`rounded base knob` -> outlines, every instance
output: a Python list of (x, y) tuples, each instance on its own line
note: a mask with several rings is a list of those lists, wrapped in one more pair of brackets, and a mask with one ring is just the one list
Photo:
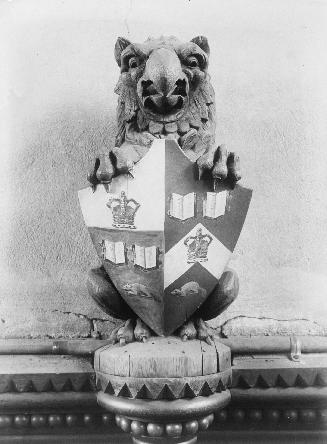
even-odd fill
[[(197, 441), (197, 436), (189, 438), (185, 438), (185, 437), (180, 440), (175, 440), (177, 439), (171, 440), (167, 440), (167, 438), (163, 438), (162, 443), (163, 444), (195, 444)], [(143, 437), (145, 438), (139, 438), (133, 437), (133, 444), (160, 444), (160, 442), (156, 437), (155, 439), (149, 438)]]

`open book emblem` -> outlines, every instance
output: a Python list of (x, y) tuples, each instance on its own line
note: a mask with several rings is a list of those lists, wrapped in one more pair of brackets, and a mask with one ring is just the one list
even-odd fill
[(137, 245), (133, 245), (132, 248), (134, 255), (133, 261), (135, 266), (143, 270), (152, 270), (158, 268), (159, 258), (159, 248), (155, 246), (151, 246), (147, 247)]
[(194, 192), (184, 195), (184, 196), (177, 193), (172, 193), (169, 200), (169, 206), (168, 215), (173, 218), (183, 221), (194, 217), (196, 210), (196, 194)]
[(134, 167), (133, 175), (124, 174), (113, 177), (109, 195), (103, 186), (99, 185), (94, 193), (90, 187), (79, 191), (79, 198), (85, 222), (99, 257), (110, 279), (120, 295), (138, 317), (159, 335), (170, 335), (198, 309), (217, 285), (234, 249), (244, 223), (251, 198), (251, 191), (239, 185), (232, 189), (226, 183), (218, 183), (214, 191), (211, 176), (206, 179), (205, 174), (199, 181), (195, 163), (187, 158), (175, 140), (155, 139), (147, 153)]
[(208, 218), (215, 219), (225, 214), (227, 197), (227, 191), (225, 190), (218, 193), (214, 192), (207, 192), (203, 201), (203, 217)]
[(119, 265), (126, 264), (127, 260), (127, 251), (126, 247), (124, 243), (120, 241), (118, 242), (110, 242), (110, 241), (106, 239), (101, 241), (102, 258), (104, 261), (108, 261), (112, 263), (112, 264)]
[(135, 215), (140, 206), (140, 204), (133, 199), (127, 199), (125, 191), (121, 191), (120, 198), (111, 198), (107, 204), (108, 207), (111, 208), (113, 216), (113, 226), (119, 228), (126, 228), (135, 229), (134, 221)]
[(197, 228), (195, 236), (189, 236), (185, 239), (184, 244), (187, 248), (187, 262), (189, 263), (200, 262), (204, 262), (208, 260), (207, 256), (208, 252), (209, 245), (210, 245), (213, 239), (208, 233), (202, 235), (202, 228)]

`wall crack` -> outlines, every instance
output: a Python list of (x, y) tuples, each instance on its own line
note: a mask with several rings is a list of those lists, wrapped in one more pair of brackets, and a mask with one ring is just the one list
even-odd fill
[(85, 314), (71, 311), (65, 311), (57, 309), (51, 310), (51, 311), (57, 313), (59, 313), (65, 315), (72, 315), (85, 320), (89, 323), (89, 333), (87, 337), (89, 337), (101, 339), (102, 335), (100, 331), (99, 332), (99, 327), (98, 323), (104, 324), (104, 326), (107, 322), (109, 325), (112, 324), (112, 330), (115, 326), (115, 321), (108, 319), (99, 318), (95, 317), (91, 317)]

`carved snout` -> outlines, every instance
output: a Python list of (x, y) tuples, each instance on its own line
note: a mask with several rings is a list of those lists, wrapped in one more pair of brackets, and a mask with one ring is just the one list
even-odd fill
[(152, 103), (157, 110), (157, 111), (161, 111), (164, 113), (170, 109), (176, 107), (176, 106), (180, 108), (183, 106), (183, 98), (187, 96), (187, 84), (185, 79), (179, 79), (171, 85), (167, 85), (167, 82), (161, 82), (164, 84), (163, 88), (158, 88), (158, 89), (154, 86), (154, 82), (150, 80), (142, 81), (142, 98), (144, 106), (151, 108)]
[(168, 115), (176, 113), (182, 109), (188, 94), (188, 81), (186, 76), (182, 71), (180, 61), (175, 52), (166, 48), (161, 48), (151, 53), (147, 61), (144, 76), (139, 80), (138, 89), (139, 96), (145, 109), (153, 114)]

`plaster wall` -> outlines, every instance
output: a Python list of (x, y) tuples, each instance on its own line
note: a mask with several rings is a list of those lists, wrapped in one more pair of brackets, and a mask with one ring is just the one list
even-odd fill
[(99, 263), (83, 222), (77, 199), (77, 190), (87, 185), (86, 176), (101, 145), (114, 146), (116, 97), (113, 91), (119, 72), (113, 57), (113, 48), (118, 34), (139, 42), (151, 35), (175, 35), (186, 40), (200, 34), (207, 35), (211, 48), (210, 71), (217, 102), (217, 141), (240, 153), (243, 169), (243, 184), (254, 190), (250, 211), (230, 265), (239, 273), (241, 284), (238, 300), (219, 318), (211, 323), (225, 335), (242, 334), (327, 334), (327, 153), (327, 85), (326, 28), (327, 4), (323, 1), (295, 0), (162, 1), (138, 0), (41, 2), (28, 1), (1, 2), (1, 106), (0, 245), (0, 337), (83, 337), (108, 334), (115, 322), (100, 311), (88, 296), (85, 285), (86, 270)]

